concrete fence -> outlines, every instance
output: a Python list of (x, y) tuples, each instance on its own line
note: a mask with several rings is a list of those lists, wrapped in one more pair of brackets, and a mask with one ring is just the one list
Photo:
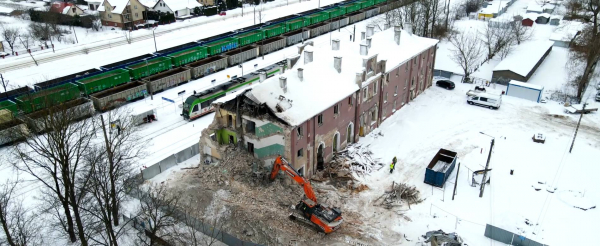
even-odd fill
[(194, 156), (199, 154), (199, 143), (197, 142), (189, 147), (184, 149), (179, 152), (169, 156), (158, 162), (142, 170), (141, 174), (143, 179), (146, 180), (150, 179), (167, 170), (170, 168), (175, 166), (193, 157)]
[(490, 224), (486, 224), (485, 232), (484, 235), (489, 238), (509, 245), (522, 246), (547, 246), (546, 244), (542, 244), (535, 241), (529, 239), (525, 237), (491, 225)]

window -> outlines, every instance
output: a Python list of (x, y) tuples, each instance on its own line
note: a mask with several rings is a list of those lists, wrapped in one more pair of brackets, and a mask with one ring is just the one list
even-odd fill
[(421, 68), (420, 73), (422, 76), (424, 72), (424, 68)]
[(348, 103), (351, 107), (353, 104), (353, 99), (351, 95), (348, 99)]
[(323, 124), (323, 116), (324, 115), (320, 114), (318, 116), (318, 124), (321, 125)]
[(376, 95), (378, 90), (378, 81), (375, 81), (374, 87), (373, 90), (373, 94)]
[(413, 59), (413, 64), (417, 64), (417, 59), (415, 59), (417, 58)]
[(303, 130), (302, 126), (299, 126), (297, 129), (297, 135), (300, 139), (303, 135)]
[(134, 5), (134, 9), (137, 9), (137, 5)]
[(336, 104), (334, 107), (334, 113), (335, 115), (339, 115), (339, 104)]
[(394, 97), (397, 96), (398, 90), (398, 86), (397, 85), (395, 86)]
[(399, 67), (396, 71), (396, 77), (400, 76), (399, 75), (399, 72), (400, 68)]
[(408, 71), (408, 65), (410, 64), (406, 63), (405, 66), (405, 71)]
[(414, 76), (411, 80), (411, 86), (414, 86), (415, 81)]
[(304, 152), (302, 147), (301, 149), (299, 149), (297, 153), (297, 157), (303, 157)]
[(382, 112), (382, 117), (385, 118), (387, 114), (387, 106), (384, 106)]
[(384, 98), (384, 103), (387, 103), (388, 93), (389, 92), (386, 92)]
[(194, 105), (194, 106), (192, 110), (192, 112), (194, 112), (198, 111), (198, 104)]
[(480, 97), (480, 99), (478, 100), (485, 102), (489, 101), (487, 99), (487, 98)]
[(377, 119), (377, 108), (375, 105), (375, 108), (372, 113), (371, 115), (373, 117), (371, 118), (372, 122), (375, 122)]
[(255, 122), (248, 120), (246, 122), (246, 131), (247, 133), (251, 133), (254, 134), (255, 132)]
[(74, 9), (73, 7), (72, 12), (75, 13), (76, 11), (75, 7)]
[(396, 108), (397, 104), (397, 102), (398, 101), (394, 100), (393, 107), (392, 111), (394, 112), (395, 111), (397, 107)]
[(210, 139), (214, 141), (217, 141), (216, 134), (214, 133), (210, 135)]
[(366, 100), (368, 95), (367, 93), (368, 91), (368, 87), (365, 87), (363, 90), (363, 99)]
[(248, 147), (248, 152), (250, 153), (254, 153), (254, 144), (250, 142), (247, 143)]
[(108, 13), (108, 18), (112, 18), (113, 17), (109, 14)]
[(406, 88), (408, 85), (408, 78), (405, 79), (405, 84), (404, 88)]
[(135, 13), (135, 17), (138, 17), (138, 13)]

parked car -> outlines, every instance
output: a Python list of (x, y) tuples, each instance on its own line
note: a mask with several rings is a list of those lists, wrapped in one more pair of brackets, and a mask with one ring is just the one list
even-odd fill
[(599, 90), (600, 90), (600, 82), (596, 85), (596, 89)]
[(600, 102), (600, 92), (598, 92), (595, 97), (595, 101), (596, 101)]
[(218, 14), (221, 16), (225, 16), (226, 14), (226, 12), (224, 11), (222, 11)]
[(4, 56), (9, 56), (10, 54), (6, 52), (0, 52), (0, 56), (6, 57)]
[(469, 96), (467, 100), (467, 103), (471, 105), (476, 105), (490, 108), (491, 109), (499, 109), (501, 104), (502, 99), (500, 95), (496, 95), (485, 93), (478, 93), (477, 95)]
[(440, 80), (436, 82), (436, 86), (438, 86), (446, 89), (451, 90), (455, 88), (455, 86), (454, 82), (447, 80)]

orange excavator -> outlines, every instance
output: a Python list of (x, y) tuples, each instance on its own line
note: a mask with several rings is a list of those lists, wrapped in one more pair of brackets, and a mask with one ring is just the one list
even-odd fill
[(340, 228), (343, 221), (340, 210), (337, 208), (330, 208), (320, 204), (318, 204), (315, 194), (309, 182), (303, 177), (298, 174), (283, 157), (278, 156), (275, 161), (270, 176), (270, 180), (273, 181), (277, 176), (280, 170), (282, 170), (295, 181), (304, 188), (305, 195), (301, 201), (294, 207), (296, 211), (293, 211), (302, 215), (300, 216), (293, 214), (295, 213), (290, 214), (290, 219), (294, 220), (298, 220), (314, 226), (320, 231), (328, 234)]

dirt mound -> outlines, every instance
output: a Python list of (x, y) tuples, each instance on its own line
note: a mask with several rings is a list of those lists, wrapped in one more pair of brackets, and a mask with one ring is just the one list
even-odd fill
[(299, 245), (345, 245), (348, 241), (364, 242), (370, 244), (376, 243), (368, 239), (363, 239), (359, 228), (361, 219), (359, 214), (344, 210), (344, 205), (351, 195), (349, 189), (343, 188), (339, 189), (326, 182), (311, 182), (320, 203), (332, 207), (341, 207), (345, 222), (341, 229), (329, 235), (325, 235), (306, 225), (301, 222), (295, 222), (288, 219), (292, 205), (296, 205), (304, 195), (302, 188), (291, 180), (287, 175), (281, 175), (273, 182), (268, 181), (269, 168), (262, 167), (261, 163), (246, 152), (231, 147), (227, 152), (226, 158), (218, 163), (209, 165), (202, 164), (199, 168), (191, 170), (182, 175), (180, 179), (170, 183), (170, 188), (183, 195), (183, 200), (180, 204), (196, 209), (196, 216), (213, 223), (227, 232), (243, 240), (249, 241), (266, 245), (286, 245), (294, 240)]

